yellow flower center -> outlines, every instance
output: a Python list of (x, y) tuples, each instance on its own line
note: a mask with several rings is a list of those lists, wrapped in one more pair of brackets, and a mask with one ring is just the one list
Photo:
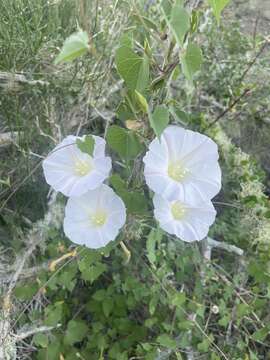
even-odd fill
[(186, 213), (186, 210), (182, 203), (179, 201), (175, 201), (171, 206), (171, 212), (175, 220), (182, 220)]
[(75, 171), (76, 175), (80, 176), (84, 176), (88, 174), (92, 169), (92, 167), (90, 163), (86, 161), (85, 161), (80, 160), (75, 162)]
[(178, 182), (181, 182), (185, 177), (188, 173), (188, 170), (183, 167), (180, 163), (170, 163), (168, 167), (168, 173), (169, 177), (170, 177), (174, 180)]
[(105, 211), (99, 210), (95, 212), (95, 214), (91, 216), (91, 221), (94, 226), (98, 227), (104, 225), (107, 219), (107, 215)]

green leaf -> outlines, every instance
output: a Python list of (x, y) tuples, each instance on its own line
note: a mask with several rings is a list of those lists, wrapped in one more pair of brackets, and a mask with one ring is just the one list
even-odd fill
[(188, 124), (189, 120), (190, 122), (189, 116), (188, 114), (181, 110), (180, 111), (180, 107), (176, 105), (171, 105), (169, 110), (175, 121), (180, 123), (181, 124)]
[(230, 0), (208, 0), (209, 5), (212, 7), (213, 11), (214, 14), (218, 23), (219, 25), (220, 23), (221, 14), (224, 8), (229, 4)]
[(180, 292), (175, 294), (174, 295), (172, 299), (172, 305), (176, 306), (177, 307), (182, 307), (183, 303), (184, 304), (186, 300), (186, 296), (184, 292)]
[(63, 313), (63, 303), (64, 302), (60, 301), (52, 305), (49, 305), (45, 310), (45, 314), (46, 316), (45, 320), (45, 324), (49, 326), (55, 326), (59, 323), (61, 322)]
[(77, 139), (76, 142), (76, 144), (81, 151), (88, 154), (88, 155), (93, 156), (94, 149), (95, 145), (95, 140), (93, 136), (91, 135), (85, 135), (81, 141), (81, 139)]
[(136, 157), (143, 149), (143, 147), (140, 142), (137, 136), (133, 131), (129, 131), (119, 126), (113, 125), (108, 129), (107, 136), (107, 140), (110, 147), (119, 154), (120, 157), (126, 160), (129, 160)]
[(101, 289), (97, 291), (93, 294), (92, 298), (97, 301), (100, 302), (102, 302), (105, 298), (106, 300), (107, 294), (107, 292), (103, 289)]
[(192, 81), (194, 75), (198, 70), (199, 72), (202, 62), (202, 54), (201, 49), (195, 44), (190, 44), (192, 43), (188, 44), (187, 48), (184, 54), (181, 59), (183, 72), (188, 80)]
[(147, 113), (148, 111), (148, 104), (144, 96), (141, 94), (136, 90), (135, 91), (135, 97), (138, 104), (143, 113)]
[(147, 255), (148, 258), (151, 263), (155, 263), (156, 259), (156, 244), (161, 241), (163, 235), (161, 230), (159, 229), (152, 229), (149, 235), (148, 236), (146, 243)]
[(186, 34), (190, 27), (190, 16), (186, 10), (180, 5), (177, 4), (172, 7), (171, 12), (171, 16), (169, 22), (170, 27), (179, 45), (183, 45), (183, 41)]
[(106, 265), (102, 263), (98, 263), (98, 264), (91, 266), (88, 268), (84, 270), (83, 270), (81, 275), (83, 280), (88, 281), (89, 281), (92, 283), (97, 279), (98, 279), (101, 274), (107, 270), (107, 266)]
[(263, 328), (258, 330), (252, 335), (252, 339), (253, 339), (257, 341), (264, 341), (267, 335), (268, 336), (270, 333), (269, 329), (270, 327), (268, 326), (267, 326)]
[(80, 320), (73, 320), (69, 321), (64, 339), (64, 341), (66, 344), (73, 345), (74, 343), (82, 341), (89, 330), (88, 327), (84, 321)]
[(24, 301), (32, 299), (33, 297), (37, 292), (39, 288), (37, 283), (33, 283), (33, 284), (26, 285), (26, 284), (22, 286), (17, 286), (15, 289), (15, 293), (16, 297)]
[(110, 178), (110, 182), (113, 187), (119, 196), (120, 194), (121, 198), (127, 192), (128, 192), (126, 185), (124, 181), (120, 176), (119, 174), (113, 174)]
[(121, 36), (120, 41), (121, 46), (125, 46), (131, 48), (133, 47), (133, 40), (132, 35), (128, 33), (125, 33)]
[(113, 174), (110, 179), (110, 182), (117, 194), (121, 197), (125, 204), (129, 213), (142, 214), (144, 214), (147, 209), (147, 202), (145, 198), (144, 194), (138, 191), (131, 191), (127, 188), (125, 183), (118, 174)]
[(151, 316), (154, 314), (158, 303), (159, 299), (158, 297), (152, 297), (149, 304), (149, 312)]
[(172, 6), (171, 5), (170, 1), (168, 0), (162, 0), (161, 4), (161, 8), (165, 17), (166, 21), (168, 21), (170, 17), (171, 13)]
[(157, 137), (160, 138), (161, 135), (164, 129), (165, 129), (169, 122), (169, 112), (165, 105), (161, 105), (157, 106), (152, 114), (149, 113), (150, 124), (154, 131)]
[(149, 60), (147, 56), (148, 55), (144, 55), (142, 59), (142, 60), (138, 76), (136, 90), (137, 90), (142, 93), (147, 87), (149, 82)]
[(43, 349), (41, 349), (38, 353), (37, 359), (40, 360), (49, 360), (47, 359), (54, 360), (58, 360), (59, 358), (60, 351), (61, 347), (61, 343), (59, 341), (55, 341), (55, 339), (50, 343), (49, 343), (47, 347)]
[(177, 345), (175, 340), (170, 337), (169, 335), (165, 334), (158, 336), (157, 341), (161, 346), (171, 349), (176, 349)]
[(209, 338), (205, 338), (202, 342), (197, 345), (197, 349), (201, 352), (206, 353), (208, 351), (211, 344), (213, 340), (213, 336), (214, 335), (210, 334)]
[(142, 57), (138, 55), (129, 47), (125, 46), (122, 46), (116, 50), (116, 59), (115, 57), (116, 62), (117, 70), (119, 74), (124, 80), (127, 86), (131, 90), (138, 90), (141, 94), (146, 87), (147, 87), (149, 79), (149, 61), (147, 56)]
[(38, 333), (39, 334), (35, 334), (33, 338), (33, 341), (36, 346), (41, 346), (39, 347), (46, 348), (48, 345), (48, 336), (46, 334)]
[(60, 54), (56, 57), (55, 61), (55, 65), (61, 62), (66, 62), (71, 61), (84, 54), (89, 50), (89, 41), (87, 32), (81, 30), (76, 33), (72, 34), (71, 36), (66, 39), (61, 50)]
[(124, 199), (124, 201), (127, 207), (128, 212), (130, 213), (139, 214), (143, 214), (146, 212), (147, 208), (147, 202), (145, 197), (144, 194), (138, 191), (130, 191)]
[(112, 298), (108, 297), (102, 302), (102, 308), (105, 316), (108, 317), (109, 317), (109, 316), (113, 309), (114, 305), (114, 300)]

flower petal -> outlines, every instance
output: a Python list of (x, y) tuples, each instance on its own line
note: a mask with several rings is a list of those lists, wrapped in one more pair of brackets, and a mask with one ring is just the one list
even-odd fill
[[(64, 230), (67, 237), (72, 241), (78, 244), (85, 245), (90, 248), (97, 248), (106, 246), (111, 241), (115, 239), (119, 232), (120, 228), (124, 225), (126, 218), (126, 211), (124, 203), (115, 193), (111, 188), (103, 184), (99, 188), (85, 192), (82, 196), (69, 198), (65, 209)], [(101, 220), (97, 217), (101, 216)], [(98, 220), (94, 220), (96, 216)]]
[[(155, 194), (153, 198), (154, 208), (154, 214), (159, 223), (161, 228), (170, 234), (175, 235), (180, 239), (187, 242), (197, 241), (201, 240), (207, 235), (209, 228), (213, 223), (215, 219), (216, 213), (215, 209), (210, 201), (202, 202), (198, 203), (198, 200), (194, 203), (183, 202), (182, 199), (176, 198), (169, 200), (157, 194)], [(185, 211), (182, 218), (174, 218), (172, 211), (172, 207), (176, 201), (180, 203)]]
[(43, 168), (46, 181), (50, 185), (57, 191), (61, 192), (67, 196), (79, 196), (92, 189), (99, 187), (104, 180), (108, 177), (112, 167), (110, 158), (105, 156), (105, 140), (97, 136), (94, 136), (95, 144), (93, 158), (88, 154), (81, 151), (76, 144), (76, 140), (82, 138), (70, 135), (63, 140), (47, 157), (43, 162)]
[(218, 151), (217, 146), (214, 141), (202, 134), (184, 129), (178, 126), (168, 126), (164, 131), (161, 137), (161, 142), (156, 138), (150, 143), (148, 151), (143, 160), (145, 164), (144, 173), (147, 184), (151, 190), (169, 199), (176, 197), (183, 201), (196, 202), (207, 201), (212, 198), (220, 191), (221, 185), (221, 171), (218, 162)]

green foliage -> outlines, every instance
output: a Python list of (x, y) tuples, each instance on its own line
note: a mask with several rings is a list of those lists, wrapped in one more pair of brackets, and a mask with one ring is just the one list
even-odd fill
[(147, 203), (144, 195), (139, 191), (130, 191), (125, 183), (118, 174), (113, 174), (110, 179), (110, 182), (117, 194), (121, 197), (124, 202), (129, 213), (138, 214), (145, 214), (145, 213), (147, 209)]
[(183, 6), (179, 4), (175, 4), (171, 9), (171, 13), (169, 19), (166, 16), (166, 19), (177, 41), (180, 45), (183, 45), (184, 38), (190, 27), (190, 18), (188, 13), (184, 8)]
[[(17, 285), (13, 294), (12, 323), (14, 332), (24, 327), (41, 325), (54, 326), (53, 330), (24, 339), (30, 346), (26, 353), (18, 347), (18, 358), (43, 360), (106, 359), (127, 360), (131, 358), (156, 359), (185, 359), (191, 350), (193, 357), (215, 360), (223, 359), (225, 354), (228, 359), (263, 359), (268, 357), (269, 327), (267, 322), (270, 297), (269, 249), (269, 199), (264, 193), (263, 181), (267, 180), (255, 160), (233, 144), (240, 144), (248, 150), (264, 141), (268, 150), (268, 125), (263, 121), (269, 109), (266, 65), (262, 56), (250, 71), (251, 76), (241, 81), (241, 75), (261, 40), (244, 37), (234, 25), (224, 23), (221, 29), (204, 17), (204, 7), (187, 12), (182, 1), (163, 0), (161, 5), (153, 2), (147, 7), (145, 2), (83, 2), (85, 18), (78, 6), (79, 2), (70, 1), (60, 2), (22, 0), (11, 2), (4, 0), (0, 5), (2, 49), (1, 70), (27, 73), (27, 80), (43, 80), (47, 86), (16, 83), (12, 90), (1, 85), (1, 126), (11, 132), (19, 132), (19, 142), (15, 145), (1, 150), (1, 200), (11, 199), (4, 206), (1, 216), (1, 256), (9, 256), (2, 264), (12, 264), (15, 252), (23, 252), (28, 240), (29, 229), (33, 237), (39, 234), (31, 230), (33, 221), (41, 219), (41, 229), (46, 229), (45, 237), (27, 263), (23, 278)], [(142, 160), (147, 145), (154, 135), (159, 136), (169, 122), (169, 115), (171, 122), (208, 134), (218, 143), (223, 177), (223, 191), (214, 201), (218, 212), (217, 221), (211, 229), (211, 236), (219, 241), (238, 246), (245, 250), (242, 257), (221, 249), (212, 249), (212, 260), (204, 262), (199, 244), (184, 244), (159, 229), (153, 218), (151, 194), (144, 183)], [(84, 133), (107, 134), (108, 151), (113, 158), (114, 168), (109, 182), (125, 203), (128, 215), (126, 225), (116, 241), (97, 251), (78, 247), (76, 256), (63, 260), (72, 245), (64, 236), (61, 228), (63, 215), (59, 209), (58, 224), (47, 229), (42, 220), (47, 207), (47, 189), (40, 171), (33, 173), (35, 154), (45, 156), (58, 140), (60, 128), (63, 135), (77, 132), (78, 128)], [(95, 56), (84, 56), (80, 60), (55, 67), (52, 63), (59, 46), (77, 27), (77, 20), (90, 37)], [(220, 121), (221, 126), (208, 126), (246, 87), (255, 83), (257, 87), (247, 101), (241, 102)], [(227, 2), (208, 0), (218, 21)], [(87, 136), (85, 140), (77, 143), (80, 149), (91, 155), (93, 151), (93, 138)], [(128, 265), (119, 244), (121, 239), (132, 253)], [(76, 40), (64, 55), (70, 60), (76, 55)], [(78, 41), (83, 54), (90, 49), (84, 34), (84, 41)], [(54, 271), (48, 270), (48, 262), (60, 259)], [(254, 151), (258, 159), (267, 158), (266, 151)], [(125, 81), (119, 89), (119, 77)], [(63, 199), (58, 198), (57, 205), (63, 204)], [(116, 48), (115, 68), (112, 64)], [(189, 85), (196, 74), (196, 83)], [(229, 139), (223, 129), (234, 139)]]
[(149, 109), (148, 108), (148, 104), (144, 96), (141, 94), (136, 90), (135, 91), (135, 96), (136, 100), (139, 105), (140, 108), (143, 113), (148, 113)]
[(67, 328), (64, 340), (65, 344), (72, 345), (77, 342), (79, 342), (83, 340), (88, 331), (88, 327), (84, 321), (80, 321), (72, 320), (68, 322), (67, 327)]
[(108, 130), (106, 139), (109, 145), (113, 150), (117, 152), (120, 157), (125, 160), (129, 160), (136, 157), (142, 150), (143, 148), (141, 144), (137, 135), (133, 132), (118, 126), (112, 125)]
[(202, 53), (200, 48), (195, 44), (189, 43), (186, 50), (181, 58), (182, 68), (184, 74), (188, 80), (192, 81), (193, 77), (196, 72), (200, 70), (202, 62)]
[(55, 60), (55, 64), (57, 64), (61, 62), (68, 62), (73, 60), (85, 54), (89, 49), (89, 42), (88, 35), (85, 31), (79, 30), (81, 31), (76, 32), (66, 39), (61, 50), (61, 51)]
[(150, 123), (150, 124), (154, 131), (157, 137), (160, 138), (161, 135), (164, 129), (166, 128), (169, 123), (169, 112), (166, 106), (164, 105), (160, 105), (155, 108), (153, 114), (149, 113)]
[(208, 2), (211, 6), (214, 14), (217, 20), (218, 24), (220, 23), (221, 14), (223, 10), (230, 2), (230, 0), (208, 0)]
[(152, 264), (154, 264), (156, 260), (156, 250), (157, 246), (161, 240), (162, 238), (162, 231), (159, 229), (152, 229), (147, 238), (146, 245), (147, 252), (147, 256), (149, 260)]
[(148, 84), (149, 74), (149, 63), (147, 55), (142, 57), (136, 54), (131, 48), (126, 46), (123, 46), (117, 49), (115, 58), (117, 69), (119, 74), (124, 80), (127, 86), (131, 90), (137, 90), (141, 93), (144, 91)]
[(76, 140), (76, 144), (81, 151), (88, 154), (88, 155), (92, 156), (94, 151), (95, 143), (94, 137), (91, 135), (86, 135), (83, 140), (79, 139)]

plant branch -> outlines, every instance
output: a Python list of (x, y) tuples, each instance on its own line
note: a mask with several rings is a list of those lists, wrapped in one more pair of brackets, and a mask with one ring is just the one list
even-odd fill
[(16, 334), (12, 335), (15, 337), (16, 342), (19, 341), (21, 341), (27, 338), (36, 334), (41, 333), (48, 332), (56, 328), (62, 327), (61, 326), (61, 324), (57, 324), (56, 326), (44, 326), (32, 328), (26, 331), (20, 331)]
[(207, 130), (215, 124), (230, 111), (234, 108), (237, 103), (240, 102), (241, 99), (247, 95), (249, 95), (251, 93), (251, 89), (247, 88), (248, 89), (245, 89), (243, 93), (236, 98), (221, 114), (217, 116), (215, 120), (209, 124), (209, 126), (204, 130)]
[(247, 67), (240, 78), (239, 82), (241, 83), (254, 64), (255, 64), (257, 60), (263, 52), (266, 47), (269, 43), (269, 39), (266, 39), (264, 43), (262, 45), (260, 49), (255, 56), (249, 63)]

